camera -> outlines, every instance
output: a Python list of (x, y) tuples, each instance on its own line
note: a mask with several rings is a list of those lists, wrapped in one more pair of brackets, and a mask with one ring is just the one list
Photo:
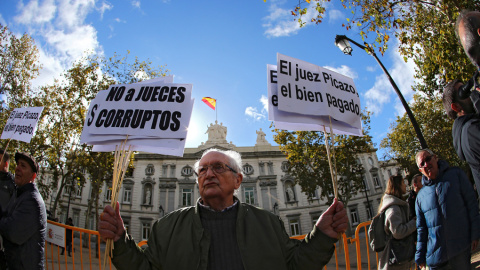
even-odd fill
[(472, 91), (473, 91), (477, 88), (480, 88), (480, 75), (479, 71), (476, 71), (472, 78), (462, 86), (459, 88), (458, 92), (460, 99), (465, 99), (469, 97)]

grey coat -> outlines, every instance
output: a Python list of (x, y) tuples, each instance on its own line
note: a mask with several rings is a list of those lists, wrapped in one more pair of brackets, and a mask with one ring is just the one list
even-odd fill
[[(409, 207), (407, 202), (401, 199), (391, 195), (385, 194), (383, 198), (383, 203), (380, 211), (385, 211), (385, 225), (384, 229), (387, 234), (387, 237), (393, 237), (396, 239), (402, 239), (406, 237), (414, 232), (416, 228), (415, 219), (407, 220), (408, 215)], [(379, 254), (379, 269), (393, 269), (397, 270), (402, 269), (409, 269), (410, 264), (397, 265), (391, 266), (388, 265), (388, 252), (384, 252), (389, 250), (388, 244), (384, 251)], [(413, 257), (412, 262), (413, 264)]]

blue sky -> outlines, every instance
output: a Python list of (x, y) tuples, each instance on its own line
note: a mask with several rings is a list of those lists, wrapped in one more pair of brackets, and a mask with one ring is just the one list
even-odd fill
[[(361, 99), (361, 106), (374, 113), (371, 120), (371, 134), (377, 147), (397, 115), (404, 113), (403, 107), (383, 72), (373, 57), (354, 46), (352, 56), (345, 55), (333, 44), (336, 34), (343, 34), (361, 43), (357, 29), (347, 31), (342, 26), (351, 12), (342, 8), (339, 1), (327, 2), (327, 12), (322, 23), (318, 25), (308, 23), (301, 29), (290, 13), (297, 1), (266, 0), (234, 1), (192, 1), (188, 0), (140, 1), (56, 0), (20, 1), (0, 1), (0, 23), (19, 35), (27, 33), (34, 38), (40, 51), (43, 70), (33, 85), (42, 85), (50, 83), (88, 50), (111, 56), (115, 53), (125, 55), (128, 49), (132, 58), (136, 56), (141, 60), (151, 60), (154, 65), (166, 65), (174, 79), (174, 83), (192, 83), (195, 101), (186, 146), (195, 147), (207, 140), (206, 127), (215, 120), (215, 112), (201, 101), (202, 97), (208, 96), (217, 99), (218, 121), (228, 127), (227, 140), (238, 146), (251, 146), (255, 144), (257, 130), (262, 128), (268, 141), (274, 145), (266, 104), (267, 89), (266, 64), (276, 64), (276, 54), (280, 53), (330, 69), (353, 78)], [(412, 100), (414, 67), (413, 63), (405, 63), (396, 51), (396, 39), (391, 39), (390, 48), (384, 56), (378, 55), (396, 82), (407, 101)]]

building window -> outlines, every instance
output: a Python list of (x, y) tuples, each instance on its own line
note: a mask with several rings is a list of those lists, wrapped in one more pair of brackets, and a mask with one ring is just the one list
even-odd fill
[(245, 203), (251, 204), (253, 205), (255, 204), (254, 191), (254, 187), (245, 187), (244, 190)]
[(192, 205), (192, 201), (193, 191), (192, 189), (182, 189), (182, 206), (190, 206)]
[(299, 219), (297, 218), (293, 218), (289, 220), (289, 221), (291, 236), (295, 236), (300, 235), (300, 228)]
[(125, 203), (130, 204), (131, 202), (132, 191), (132, 187), (124, 187), (123, 199), (123, 203)]
[(107, 187), (106, 191), (105, 192), (105, 201), (111, 201), (112, 191), (112, 187)]
[(77, 211), (73, 211), (73, 217), (72, 219), (74, 226), (79, 227), (80, 219), (80, 211), (76, 210)]
[(171, 178), (175, 178), (176, 169), (176, 165), (170, 165), (170, 176)]
[(148, 239), (150, 232), (150, 222), (142, 222), (142, 240), (148, 240)]
[(76, 193), (76, 197), (81, 198), (82, 194), (83, 187), (81, 186), (77, 186), (76, 190), (75, 188)]
[(309, 199), (311, 200), (318, 199), (318, 191), (316, 190), (314, 190), (314, 192), (308, 194)]
[(358, 212), (356, 208), (350, 208), (350, 213), (351, 221), (352, 225), (356, 225), (359, 224)]

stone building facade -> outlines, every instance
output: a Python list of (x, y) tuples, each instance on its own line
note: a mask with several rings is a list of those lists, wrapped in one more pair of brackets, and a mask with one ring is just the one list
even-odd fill
[[(120, 211), (128, 232), (138, 241), (147, 239), (154, 221), (168, 213), (180, 208), (194, 205), (200, 196), (193, 169), (194, 164), (201, 156), (204, 150), (212, 147), (237, 151), (242, 155), (244, 178), (237, 194), (238, 198), (242, 201), (268, 210), (280, 216), (284, 223), (287, 231), (291, 236), (305, 234), (311, 230), (315, 221), (328, 207), (325, 199), (318, 198), (319, 190), (310, 199), (287, 173), (287, 163), (285, 155), (280, 151), (278, 146), (272, 146), (265, 138), (265, 133), (260, 129), (257, 133), (257, 139), (254, 146), (238, 147), (226, 140), (226, 127), (216, 122), (208, 127), (208, 140), (197, 148), (186, 148), (183, 157), (168, 156), (141, 152), (135, 155), (133, 175), (124, 179), (123, 185), (119, 195)], [(364, 176), (366, 190), (355, 195), (348, 204), (347, 210), (352, 230), (360, 223), (371, 219), (377, 209), (384, 191), (385, 183), (391, 172), (396, 170), (394, 164), (384, 164), (377, 159), (376, 151), (373, 147), (370, 152), (361, 154), (358, 159), (366, 170)], [(68, 188), (64, 193), (60, 208), (60, 221), (66, 220), (66, 209), (70, 198), (69, 214), (73, 219), (76, 226), (95, 229), (93, 216), (85, 227), (86, 209), (91, 187), (88, 180), (85, 186), (76, 190), (69, 196)], [(106, 183), (101, 196), (102, 207), (110, 203), (111, 191), (111, 183)], [(370, 205), (368, 209), (367, 197)], [(50, 202), (47, 201), (47, 209)]]

